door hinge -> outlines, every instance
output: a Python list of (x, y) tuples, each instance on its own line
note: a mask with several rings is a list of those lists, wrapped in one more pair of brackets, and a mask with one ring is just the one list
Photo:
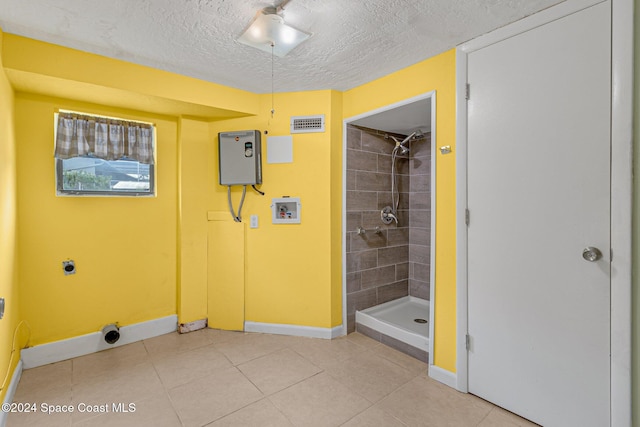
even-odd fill
[(469, 334), (466, 334), (465, 337), (465, 347), (468, 352), (469, 352), (471, 344), (470, 346), (471, 339)]
[(466, 83), (465, 92), (465, 99), (468, 100), (470, 99), (470, 84), (468, 83)]
[(610, 248), (610, 262), (613, 262), (613, 250), (614, 249)]
[(469, 209), (465, 209), (465, 223), (468, 227), (469, 226), (470, 220), (470, 214)]

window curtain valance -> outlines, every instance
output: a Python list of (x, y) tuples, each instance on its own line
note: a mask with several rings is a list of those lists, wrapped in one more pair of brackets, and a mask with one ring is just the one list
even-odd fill
[(154, 126), (149, 124), (92, 116), (69, 113), (58, 113), (57, 134), (55, 144), (55, 157), (61, 159), (67, 159), (75, 157), (88, 156), (109, 160), (131, 159), (144, 164), (154, 164), (154, 154), (153, 140)]

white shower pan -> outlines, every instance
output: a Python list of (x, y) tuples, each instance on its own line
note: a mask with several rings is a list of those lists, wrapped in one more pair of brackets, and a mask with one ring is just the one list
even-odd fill
[(429, 351), (429, 326), (428, 321), (430, 317), (429, 309), (430, 311), (429, 301), (410, 296), (406, 296), (399, 299), (394, 300), (356, 312), (356, 323), (370, 328), (374, 330), (403, 342), (411, 346), (427, 352)]

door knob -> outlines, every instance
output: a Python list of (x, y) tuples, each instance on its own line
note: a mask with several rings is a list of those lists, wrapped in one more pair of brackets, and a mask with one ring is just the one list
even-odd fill
[(598, 248), (594, 247), (586, 247), (583, 251), (582, 253), (582, 257), (587, 261), (591, 262), (595, 262), (600, 259), (602, 258), (602, 254), (600, 250)]

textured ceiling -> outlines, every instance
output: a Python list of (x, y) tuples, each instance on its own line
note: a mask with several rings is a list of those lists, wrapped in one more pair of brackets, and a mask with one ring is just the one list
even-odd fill
[[(274, 1), (238, 0), (0, 0), (0, 26), (3, 31), (102, 55), (153, 67), (257, 93), (269, 93), (272, 89), (271, 55), (235, 41), (260, 9), (274, 5)], [(275, 57), (273, 87), (274, 92), (332, 89), (346, 90), (388, 74), (450, 49), (463, 42), (560, 2), (556, 0), (293, 0), (285, 6), (283, 14), (287, 23), (314, 35), (284, 58)]]

